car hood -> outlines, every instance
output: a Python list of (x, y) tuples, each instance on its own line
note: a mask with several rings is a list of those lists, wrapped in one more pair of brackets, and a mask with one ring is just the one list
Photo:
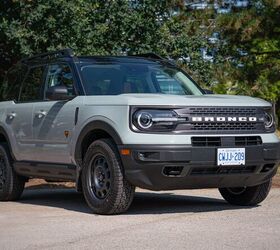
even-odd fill
[(184, 96), (178, 95), (152, 94), (120, 94), (122, 95), (108, 96), (86, 96), (84, 101), (85, 105), (131, 105), (147, 106), (145, 105), (154, 106), (252, 106), (256, 107), (271, 106), (270, 103), (261, 99), (246, 96), (228, 95), (208, 95), (194, 96), (188, 95)]

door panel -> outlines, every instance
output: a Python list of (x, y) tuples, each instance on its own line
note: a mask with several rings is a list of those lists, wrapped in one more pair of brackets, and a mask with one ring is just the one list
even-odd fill
[[(15, 82), (20, 87), (13, 88), (8, 91), (7, 98), (12, 98), (17, 101), (7, 106), (4, 119), (5, 125), (8, 131), (7, 132), (10, 137), (13, 153), (18, 161), (23, 161), (25, 160), (32, 161), (35, 159), (34, 154), (34, 150), (32, 124), (32, 116), (34, 104), (34, 101), (40, 99), (40, 92), (43, 81), (43, 76), (45, 67), (41, 65), (42, 66), (31, 67), (28, 71), (26, 77), (23, 76), (27, 69), (21, 68), (17, 72), (13, 73), (18, 76)], [(8, 80), (8, 86), (14, 83)]]
[(75, 111), (76, 105), (71, 101), (67, 102), (63, 101), (50, 101), (38, 104), (34, 107), (33, 118), (33, 128), (35, 149), (35, 153), (38, 161), (42, 162), (63, 163), (71, 163), (69, 143), (70, 143), (72, 136), (72, 132), (75, 125), (74, 122)]
[(33, 146), (32, 139), (33, 135), (32, 130), (32, 117), (33, 103), (26, 103), (22, 104), (18, 103), (20, 104), (9, 105), (9, 108), (7, 108), (5, 114), (4, 119), (7, 130), (7, 132), (10, 136), (11, 141), (10, 141), (13, 151), (14, 156), (15, 154), (16, 159), (20, 161), (27, 160), (32, 160), (33, 152)]

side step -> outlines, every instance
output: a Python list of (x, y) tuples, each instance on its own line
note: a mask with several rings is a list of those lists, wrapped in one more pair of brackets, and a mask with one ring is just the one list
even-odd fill
[(14, 162), (14, 169), (17, 174), (28, 177), (31, 177), (56, 180), (71, 181), (75, 181), (76, 179), (76, 167), (75, 165), (71, 165), (55, 164), (51, 163), (31, 162), (27, 162), (23, 161), (25, 162)]

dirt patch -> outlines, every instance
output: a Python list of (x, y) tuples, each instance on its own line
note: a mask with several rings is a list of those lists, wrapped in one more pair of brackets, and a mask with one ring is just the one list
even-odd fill
[(48, 182), (42, 179), (31, 179), (25, 184), (25, 188), (28, 189), (68, 189), (75, 188), (75, 183), (73, 182)]
[(273, 179), (273, 183), (272, 187), (275, 188), (280, 188), (280, 174), (278, 173)]

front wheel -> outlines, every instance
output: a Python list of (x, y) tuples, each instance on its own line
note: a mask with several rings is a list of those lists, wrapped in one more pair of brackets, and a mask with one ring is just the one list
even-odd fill
[(119, 154), (112, 140), (106, 139), (102, 139), (93, 142), (89, 147), (85, 156), (83, 169), (82, 172), (82, 184), (84, 196), (88, 204), (95, 214), (118, 214), (124, 212), (129, 208), (134, 196), (135, 187), (133, 186), (126, 180), (119, 155)]
[(220, 188), (219, 190), (223, 198), (229, 203), (233, 205), (246, 206), (254, 206), (262, 202), (268, 196), (271, 186), (272, 182), (272, 178), (270, 180), (262, 184), (250, 187), (246, 187), (226, 188)]

